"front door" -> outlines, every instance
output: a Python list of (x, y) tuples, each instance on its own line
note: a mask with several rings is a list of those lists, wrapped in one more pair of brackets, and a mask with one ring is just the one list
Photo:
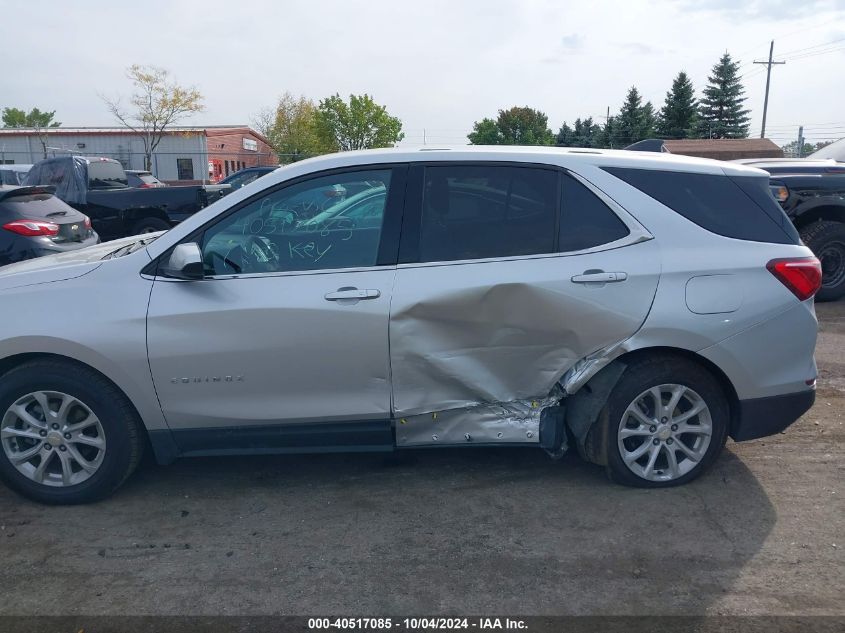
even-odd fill
[[(385, 226), (399, 223), (387, 221), (402, 206), (404, 168), (388, 167), (331, 173), (262, 192), (188, 239), (200, 243), (206, 270), (204, 281), (184, 281), (156, 278), (148, 312), (148, 344), (150, 367), (162, 408), (171, 430), (217, 429), (217, 442), (212, 448), (226, 450), (220, 431), (238, 437), (238, 429), (265, 431), (273, 427), (333, 426), (343, 436), (345, 424), (390, 419), (388, 324), (390, 295), (395, 275), (396, 234)], [(358, 198), (377, 194), (382, 222), (359, 223), (346, 212), (357, 207)], [(182, 450), (203, 447), (189, 439)], [(360, 193), (347, 196), (347, 187)]]

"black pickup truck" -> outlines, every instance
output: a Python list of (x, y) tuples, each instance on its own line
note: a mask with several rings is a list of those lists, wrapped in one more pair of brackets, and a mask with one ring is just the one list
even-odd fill
[(133, 188), (128, 186), (126, 173), (119, 162), (108, 158), (73, 156), (61, 156), (37, 162), (27, 174), (25, 185), (49, 185), (56, 188), (56, 196), (91, 218), (94, 228), (104, 240), (168, 229), (195, 213), (220, 197), (226, 186), (213, 185), (178, 186), (155, 188)]
[(845, 296), (845, 163), (830, 159), (818, 159), (811, 157), (804, 159), (745, 159), (737, 161), (769, 172), (772, 192), (798, 230), (803, 241), (821, 261), (823, 274), (822, 287), (815, 297), (819, 301), (829, 301)]

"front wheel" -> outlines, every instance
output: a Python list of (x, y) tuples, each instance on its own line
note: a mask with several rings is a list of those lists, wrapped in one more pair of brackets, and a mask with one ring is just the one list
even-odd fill
[(114, 385), (92, 370), (75, 364), (52, 360), (37, 360), (21, 365), (0, 377), (0, 478), (11, 488), (36, 501), (53, 504), (69, 504), (93, 501), (107, 496), (129, 476), (138, 464), (144, 446), (137, 416), (128, 400)]
[(712, 374), (698, 364), (682, 358), (661, 357), (638, 361), (628, 366), (611, 394), (602, 418), (608, 426), (606, 436), (609, 474), (614, 481), (626, 485), (642, 487), (665, 487), (683, 484), (697, 477), (713, 463), (725, 444), (729, 421), (729, 405), (724, 391)]

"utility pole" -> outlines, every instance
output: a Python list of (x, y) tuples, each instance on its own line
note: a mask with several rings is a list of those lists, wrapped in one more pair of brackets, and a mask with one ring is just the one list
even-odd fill
[(753, 64), (762, 64), (767, 65), (767, 74), (764, 104), (761, 134), (761, 138), (765, 138), (765, 134), (768, 102), (769, 94), (771, 70), (773, 65), (781, 65), (787, 63), (784, 61), (773, 61), (773, 49), (774, 41), (772, 40), (770, 44), (770, 51), (768, 61), (754, 61)]
[(803, 126), (799, 126), (798, 139), (797, 154), (798, 158), (802, 158), (804, 141)]

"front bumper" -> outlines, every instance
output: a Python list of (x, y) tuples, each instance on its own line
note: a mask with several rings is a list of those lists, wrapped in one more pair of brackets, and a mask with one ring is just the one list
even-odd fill
[(814, 405), (816, 389), (809, 389), (800, 392), (739, 401), (739, 410), (735, 420), (731, 424), (730, 436), (736, 441), (742, 441), (751, 440), (780, 433), (799, 418)]

